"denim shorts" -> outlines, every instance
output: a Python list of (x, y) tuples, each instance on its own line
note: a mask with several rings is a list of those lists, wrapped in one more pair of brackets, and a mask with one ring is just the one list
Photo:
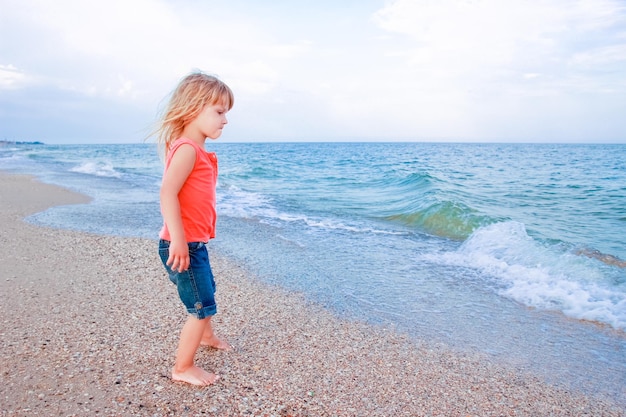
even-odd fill
[(208, 252), (205, 243), (201, 242), (194, 242), (188, 243), (190, 260), (190, 266), (186, 271), (180, 272), (173, 271), (166, 263), (169, 256), (169, 248), (170, 242), (165, 240), (159, 240), (159, 254), (168, 274), (170, 279), (177, 287), (180, 298), (189, 313), (199, 319), (203, 319), (216, 314), (217, 310), (214, 296), (216, 287), (209, 260)]

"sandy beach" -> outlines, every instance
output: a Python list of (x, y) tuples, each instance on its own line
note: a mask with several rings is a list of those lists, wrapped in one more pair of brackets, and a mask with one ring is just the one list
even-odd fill
[(19, 175), (0, 174), (1, 307), (2, 375), (0, 381), (1, 416), (349, 416), (626, 416), (624, 405), (602, 397), (591, 397), (546, 384), (537, 378), (495, 364), (479, 354), (463, 354), (438, 346), (416, 342), (394, 331), (339, 319), (301, 296), (264, 284), (228, 258), (211, 257), (218, 288), (218, 314), (214, 320), (216, 331), (234, 346), (232, 353), (205, 349), (196, 357), (199, 365), (222, 376), (217, 385), (201, 388), (169, 381), (178, 335), (186, 316), (173, 286), (166, 277), (156, 252), (156, 242), (151, 240), (102, 236), (36, 226), (23, 221), (24, 217), (54, 205), (88, 203), (87, 197)]

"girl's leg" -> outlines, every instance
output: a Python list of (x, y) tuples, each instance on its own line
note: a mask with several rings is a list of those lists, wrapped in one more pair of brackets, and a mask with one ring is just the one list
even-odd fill
[(175, 365), (172, 371), (172, 380), (182, 382), (186, 382), (191, 384), (200, 386), (212, 384), (220, 378), (216, 375), (208, 372), (194, 365), (194, 357), (202, 339), (208, 322), (210, 322), (210, 317), (201, 320), (190, 315), (187, 320), (181, 331)]
[(230, 345), (225, 341), (222, 340), (216, 336), (213, 330), (211, 321), (212, 317), (208, 317), (208, 320), (200, 343), (202, 346), (206, 346), (211, 347), (217, 349), (224, 350), (228, 351), (232, 349)]

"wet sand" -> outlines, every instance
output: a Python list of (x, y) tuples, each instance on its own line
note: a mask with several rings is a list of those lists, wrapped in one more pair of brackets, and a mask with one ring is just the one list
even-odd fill
[(626, 416), (624, 406), (604, 397), (593, 397), (549, 385), (535, 377), (495, 364), (480, 354), (457, 353), (445, 347), (417, 342), (387, 329), (342, 320), (298, 295), (263, 283), (228, 258), (211, 257), (218, 288), (218, 314), (214, 319), (216, 331), (234, 346), (232, 353), (203, 349), (197, 357), (197, 364), (222, 376), (216, 385), (199, 388), (169, 381), (179, 332), (186, 317), (174, 288), (169, 282), (158, 259), (156, 241), (95, 235), (79, 232), (40, 227), (22, 221), (25, 216), (54, 205), (85, 203), (87, 198), (60, 188), (36, 182), (33, 178), (0, 173), (1, 313), (0, 416), (194, 416), (198, 415), (219, 416)]

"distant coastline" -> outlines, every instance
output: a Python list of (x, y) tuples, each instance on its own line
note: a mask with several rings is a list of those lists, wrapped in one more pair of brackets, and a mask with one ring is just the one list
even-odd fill
[(39, 141), (18, 141), (0, 140), (0, 146), (7, 145), (44, 145), (44, 143)]

